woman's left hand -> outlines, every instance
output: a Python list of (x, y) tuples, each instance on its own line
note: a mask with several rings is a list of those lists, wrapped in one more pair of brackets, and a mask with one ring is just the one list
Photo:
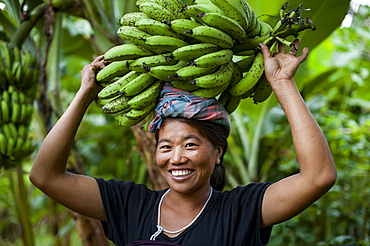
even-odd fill
[(304, 48), (300, 56), (296, 56), (299, 48), (300, 42), (297, 38), (293, 43), (293, 44), (288, 53), (286, 51), (286, 45), (279, 42), (278, 51), (271, 54), (269, 47), (263, 44), (259, 44), (262, 51), (264, 58), (265, 75), (268, 80), (273, 88), (277, 86), (279, 81), (284, 84), (284, 81), (293, 81), (293, 78), (300, 64), (305, 61), (308, 55), (308, 48)]

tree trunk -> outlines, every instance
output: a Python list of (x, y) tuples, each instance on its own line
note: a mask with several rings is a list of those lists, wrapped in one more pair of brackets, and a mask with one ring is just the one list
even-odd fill
[(132, 127), (132, 130), (135, 136), (138, 149), (145, 163), (149, 178), (149, 181), (152, 185), (153, 189), (158, 190), (166, 188), (168, 186), (162, 175), (160, 173), (155, 160), (156, 144), (154, 134), (146, 132), (147, 131), (142, 130), (142, 125), (141, 123)]
[(82, 215), (74, 212), (72, 212), (72, 216), (74, 217), (76, 221), (76, 225), (80, 238), (81, 242), (83, 246), (109, 246), (109, 243), (104, 234), (103, 228), (102, 227), (100, 221)]

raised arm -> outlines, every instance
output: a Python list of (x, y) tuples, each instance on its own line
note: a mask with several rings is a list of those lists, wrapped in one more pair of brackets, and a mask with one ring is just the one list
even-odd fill
[(103, 56), (99, 56), (90, 64), (85, 66), (81, 72), (81, 86), (75, 97), (68, 108), (48, 134), (44, 140), (39, 150), (30, 173), (30, 181), (43, 192), (50, 197), (72, 210), (90, 217), (102, 220), (106, 220), (104, 209), (101, 200), (99, 189), (97, 183), (93, 178), (81, 175), (73, 174), (65, 170), (69, 154), (77, 131), (83, 117), (89, 105), (96, 97), (101, 88), (95, 82), (95, 71), (104, 67), (107, 63), (103, 60)]
[(282, 222), (295, 216), (304, 210), (328, 191), (334, 184), (336, 180), (336, 171), (332, 156), (326, 140), (319, 126), (307, 107), (297, 88), (293, 77), (299, 66), (306, 58), (308, 54), (308, 49), (304, 48), (301, 55), (297, 57), (292, 53), (297, 53), (299, 46), (299, 40), (294, 41), (296, 49), (293, 46), (288, 54), (286, 51), (286, 46), (282, 44), (279, 45), (279, 51), (271, 55), (269, 49), (264, 45), (260, 45), (264, 56), (265, 70), (265, 74), (271, 85), (272, 89), (284, 111), (289, 122), (292, 136), (297, 158), (300, 168), (300, 172), (296, 174), (281, 180), (273, 184), (267, 189), (263, 199), (262, 212), (262, 227), (268, 226)]

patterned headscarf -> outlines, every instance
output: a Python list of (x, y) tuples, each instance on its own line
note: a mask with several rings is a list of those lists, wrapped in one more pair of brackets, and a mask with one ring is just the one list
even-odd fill
[(196, 96), (188, 92), (172, 87), (170, 83), (166, 83), (163, 88), (160, 95), (160, 100), (155, 109), (155, 118), (150, 122), (148, 130), (152, 133), (157, 129), (160, 129), (162, 122), (162, 118), (173, 117), (171, 118), (180, 117), (199, 120), (206, 120), (223, 125), (227, 130), (229, 135), (231, 126), (230, 123), (230, 116), (223, 106), (218, 100)]

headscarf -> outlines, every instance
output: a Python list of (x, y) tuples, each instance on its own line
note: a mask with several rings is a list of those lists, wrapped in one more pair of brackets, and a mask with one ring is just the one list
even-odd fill
[(160, 99), (155, 109), (155, 117), (150, 123), (148, 129), (152, 134), (156, 129), (160, 129), (162, 123), (162, 119), (168, 117), (173, 118), (180, 117), (199, 120), (206, 120), (223, 125), (227, 130), (229, 135), (231, 126), (230, 121), (230, 116), (221, 103), (216, 98), (207, 98), (201, 97), (191, 94), (191, 92), (185, 91), (172, 87), (170, 83), (167, 82), (164, 86), (160, 94)]

